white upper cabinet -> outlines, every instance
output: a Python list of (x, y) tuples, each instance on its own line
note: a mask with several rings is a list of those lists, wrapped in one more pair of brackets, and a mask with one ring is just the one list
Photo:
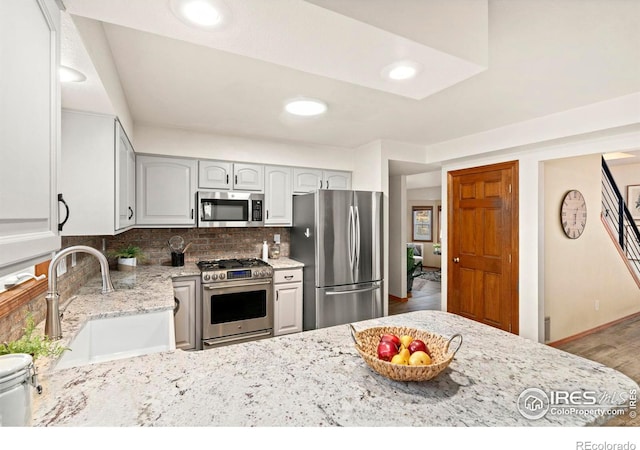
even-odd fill
[(151, 226), (195, 226), (195, 200), (197, 185), (197, 161), (193, 160), (159, 156), (145, 155), (138, 155), (136, 159), (136, 203), (138, 208), (137, 217), (137, 224)]
[(224, 161), (200, 160), (198, 163), (198, 188), (222, 190), (236, 190), (264, 192), (264, 169), (262, 165), (238, 163)]
[(233, 178), (233, 163), (222, 161), (210, 161), (202, 160), (198, 162), (198, 187), (222, 190), (229, 190), (232, 188)]
[(323, 173), (323, 189), (346, 190), (351, 190), (351, 173), (343, 171), (328, 171), (324, 170)]
[(0, 188), (0, 276), (49, 258), (52, 252), (60, 248), (60, 238), (58, 234), (58, 221), (56, 179), (60, 116), (60, 88), (58, 83), (60, 12), (54, 0), (1, 0), (0, 5)]
[(293, 193), (306, 193), (321, 189), (336, 189), (347, 190), (351, 189), (351, 173), (346, 171), (334, 171), (317, 169), (303, 168), (293, 168)]
[(292, 170), (290, 167), (276, 166), (265, 166), (265, 216), (264, 221), (265, 225), (292, 226)]
[(116, 225), (116, 230), (121, 230), (136, 224), (135, 209), (135, 176), (136, 172), (135, 159), (135, 153), (131, 144), (119, 121), (116, 122), (117, 146), (117, 154), (116, 189), (118, 193), (116, 197), (117, 209), (119, 213)]
[(58, 187), (68, 209), (62, 218), (63, 223), (61, 231), (62, 235), (113, 235), (135, 225), (135, 154), (133, 148), (120, 123), (114, 116), (65, 110), (62, 113), (61, 163)]
[(293, 193), (307, 193), (321, 188), (321, 184), (323, 171), (319, 169), (299, 168), (293, 168)]
[(234, 173), (234, 180), (233, 189), (236, 190), (264, 192), (264, 166), (254, 164), (234, 163), (233, 171)]

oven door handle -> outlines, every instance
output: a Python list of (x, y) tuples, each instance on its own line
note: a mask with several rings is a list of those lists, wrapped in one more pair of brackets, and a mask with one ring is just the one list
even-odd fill
[[(256, 286), (269, 285), (273, 283), (271, 281), (263, 280), (265, 281), (253, 282), (248, 283), (246, 282), (241, 284), (235, 285), (226, 284), (224, 285), (207, 285), (203, 286), (203, 290), (218, 290), (227, 289), (233, 287), (243, 287)], [(237, 281), (242, 281), (241, 279)]]
[(267, 337), (272, 336), (272, 330), (264, 330), (256, 332), (240, 334), (240, 335), (229, 336), (229, 337), (216, 338), (212, 340), (203, 340), (203, 347), (212, 347), (219, 346), (222, 344), (232, 343), (238, 341), (244, 341), (250, 338), (255, 339), (263, 337)]

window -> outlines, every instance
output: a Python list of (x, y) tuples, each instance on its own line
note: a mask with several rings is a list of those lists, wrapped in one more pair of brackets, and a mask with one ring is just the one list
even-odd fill
[(433, 206), (414, 206), (412, 209), (412, 229), (413, 241), (433, 242)]

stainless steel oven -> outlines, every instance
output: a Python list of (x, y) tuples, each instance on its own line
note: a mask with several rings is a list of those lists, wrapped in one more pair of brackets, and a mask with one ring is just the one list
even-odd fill
[(202, 348), (204, 349), (265, 338), (273, 336), (273, 283), (272, 268), (263, 261), (255, 259), (236, 259), (232, 260), (202, 261), (198, 263), (201, 269), (202, 291)]

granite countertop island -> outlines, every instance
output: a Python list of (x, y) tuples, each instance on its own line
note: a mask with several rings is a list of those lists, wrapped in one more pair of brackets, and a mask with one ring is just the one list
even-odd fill
[[(59, 370), (49, 365), (39, 368), (43, 394), (35, 395), (33, 425), (38, 426), (390, 426), (385, 417), (394, 417), (394, 426), (578, 426), (604, 423), (610, 418), (593, 411), (587, 414), (548, 414), (537, 420), (526, 419), (518, 410), (518, 397), (526, 388), (537, 388), (543, 391), (591, 391), (612, 395), (609, 405), (623, 405), (629, 391), (639, 387), (633, 380), (608, 367), (446, 312), (420, 311), (355, 323), (356, 330), (382, 325), (405, 326), (427, 330), (449, 337), (456, 333), (462, 334), (465, 340), (450, 366), (435, 379), (425, 382), (396, 382), (377, 374), (368, 367), (356, 351), (347, 325), (343, 325), (200, 351), (189, 352), (178, 350)], [(138, 268), (131, 289), (105, 295), (82, 294), (70, 304), (62, 322), (64, 332), (69, 338), (93, 307), (93, 314), (105, 314), (110, 307), (136, 310), (174, 307), (171, 286), (172, 277), (198, 274), (196, 266), (180, 268), (159, 267)], [(113, 273), (114, 286), (126, 282), (126, 275)], [(107, 296), (123, 297), (105, 302)], [(147, 288), (147, 298), (140, 295)], [(86, 288), (95, 289), (91, 282)]]

